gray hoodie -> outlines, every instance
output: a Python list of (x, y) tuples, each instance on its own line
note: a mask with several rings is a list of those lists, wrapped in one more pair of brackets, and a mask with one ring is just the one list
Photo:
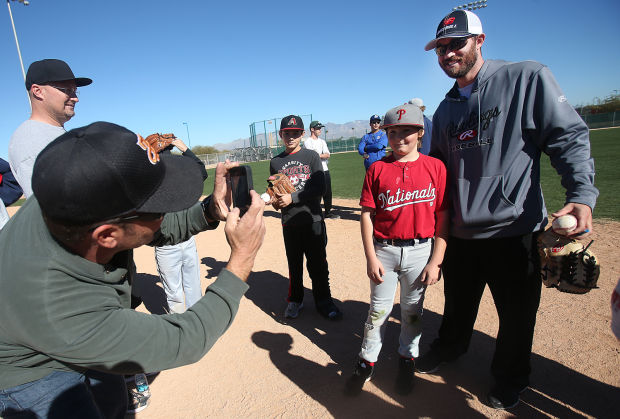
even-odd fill
[(546, 66), (532, 61), (513, 63), (495, 60), (486, 60), (475, 80), (470, 98), (461, 97), (456, 82), (434, 114), (430, 155), (437, 157), (446, 164), (448, 172), (448, 186), (451, 202), (451, 235), (467, 239), (516, 236), (539, 230), (547, 224), (547, 214), (540, 184), (540, 156), (542, 151), (549, 155), (553, 166), (561, 177), (561, 182), (566, 191), (566, 202), (582, 203), (594, 208), (598, 191), (594, 186), (594, 163), (591, 157), (588, 128), (566, 99), (552, 74)]

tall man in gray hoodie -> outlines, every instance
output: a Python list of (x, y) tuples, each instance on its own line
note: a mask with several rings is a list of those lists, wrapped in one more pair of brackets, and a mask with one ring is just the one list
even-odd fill
[(594, 185), (594, 165), (590, 152), (588, 128), (567, 101), (547, 66), (531, 61), (514, 63), (482, 59), (481, 50), (485, 38), (479, 18), (471, 12), (460, 10), (443, 17), (437, 29), (436, 37), (426, 45), (426, 50), (434, 49), (438, 56), (438, 63), (447, 75), (457, 80), (434, 114), (430, 155), (441, 159), (447, 166), (451, 205), (450, 236), (443, 265), (445, 302), (444, 312), (438, 338), (432, 343), (431, 350), (416, 362), (420, 373), (434, 373), (442, 363), (454, 360), (467, 351), (482, 294), (487, 283), (493, 296), (500, 322), (491, 370), (496, 382), (488, 395), (488, 405), (500, 409), (511, 408), (519, 402), (519, 394), (529, 386), (531, 347), (541, 288), (540, 266), (536, 248), (537, 236), (547, 223), (547, 214), (540, 184), (540, 152), (548, 154), (566, 190), (566, 205), (552, 215), (573, 214), (579, 222), (573, 234), (585, 236), (592, 231), (592, 213), (598, 192)]

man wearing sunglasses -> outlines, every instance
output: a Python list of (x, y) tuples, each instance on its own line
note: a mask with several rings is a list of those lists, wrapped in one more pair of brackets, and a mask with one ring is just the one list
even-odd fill
[(528, 61), (514, 63), (483, 59), (481, 49), (486, 39), (480, 20), (473, 12), (458, 10), (444, 17), (438, 25), (436, 36), (424, 49), (436, 51), (439, 65), (447, 75), (457, 80), (434, 114), (430, 154), (446, 163), (452, 210), (450, 233), (443, 265), (445, 304), (439, 335), (428, 352), (415, 362), (419, 373), (433, 373), (442, 363), (455, 360), (467, 351), (483, 290), (488, 285), (498, 312), (499, 328), (491, 370), (495, 383), (488, 395), (488, 405), (498, 409), (508, 409), (519, 403), (521, 393), (529, 386), (530, 360), (534, 328), (541, 290), (540, 265), (536, 247), (537, 236), (547, 223), (547, 214), (540, 184), (540, 152), (548, 154), (566, 189), (565, 206), (551, 215), (558, 216), (570, 213), (579, 219), (574, 235), (592, 232), (592, 212), (599, 192), (594, 186), (594, 163), (590, 156), (588, 128), (568, 102), (548, 68), (540, 63)]
[[(0, 417), (37, 417), (124, 418), (127, 408), (127, 391), (123, 375), (170, 369), (198, 361), (232, 323), (247, 287), (246, 281), (265, 234), (263, 216), (264, 204), (256, 192), (252, 191), (252, 205), (241, 219), (237, 208), (228, 210), (227, 170), (234, 164), (221, 162), (216, 169), (213, 194), (199, 203), (204, 181), (196, 163), (186, 156), (159, 155), (140, 136), (115, 124), (97, 122), (63, 134), (41, 151), (34, 166), (32, 185), (34, 193), (0, 232), (0, 368)], [(130, 309), (134, 270), (133, 250), (143, 245), (159, 246), (177, 243), (205, 230), (216, 228), (220, 220), (226, 220), (225, 234), (232, 251), (226, 266), (200, 299), (182, 314), (153, 315)]]
[(23, 190), (26, 198), (32, 195), (31, 180), (34, 163), (39, 152), (53, 140), (65, 132), (64, 124), (75, 115), (75, 106), (79, 100), (77, 88), (91, 84), (92, 80), (88, 78), (76, 78), (66, 62), (56, 59), (46, 59), (34, 62), (29, 66), (26, 78), (26, 85), (32, 109), (30, 118), (20, 125), (11, 137), (9, 145), (9, 160), (12, 171)]
[(385, 131), (380, 129), (381, 123), (381, 116), (375, 114), (370, 117), (369, 124), (371, 131), (362, 137), (358, 146), (358, 152), (364, 159), (364, 166), (367, 171), (372, 163), (384, 157), (386, 153), (385, 151), (388, 145), (388, 140)]

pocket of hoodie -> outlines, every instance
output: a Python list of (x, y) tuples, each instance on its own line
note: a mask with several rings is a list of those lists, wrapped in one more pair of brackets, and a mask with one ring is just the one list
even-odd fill
[(504, 192), (504, 188), (503, 175), (489, 177), (484, 177), (471, 181), (467, 179), (458, 179), (459, 190), (458, 203), (460, 210), (456, 217), (462, 224), (470, 226), (486, 226), (508, 224), (517, 218), (518, 212), (515, 204), (508, 199)]

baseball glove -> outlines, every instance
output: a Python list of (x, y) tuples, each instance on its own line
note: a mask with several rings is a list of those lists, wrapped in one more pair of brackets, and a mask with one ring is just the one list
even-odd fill
[(281, 209), (274, 200), (277, 199), (277, 194), (281, 195), (286, 194), (291, 194), (296, 190), (287, 175), (281, 174), (280, 172), (269, 177), (267, 181), (268, 185), (267, 192), (271, 198), (273, 207), (277, 210)]
[(538, 237), (538, 250), (541, 260), (541, 273), (543, 283), (548, 287), (554, 287), (561, 291), (570, 293), (583, 294), (597, 287), (597, 283), (600, 273), (600, 265), (595, 255), (589, 248), (593, 241), (586, 246), (574, 239), (559, 235), (548, 229)]
[(146, 137), (145, 140), (150, 145), (152, 149), (159, 153), (164, 149), (170, 145), (176, 138), (174, 134), (171, 133), (167, 134), (163, 134), (155, 133)]

